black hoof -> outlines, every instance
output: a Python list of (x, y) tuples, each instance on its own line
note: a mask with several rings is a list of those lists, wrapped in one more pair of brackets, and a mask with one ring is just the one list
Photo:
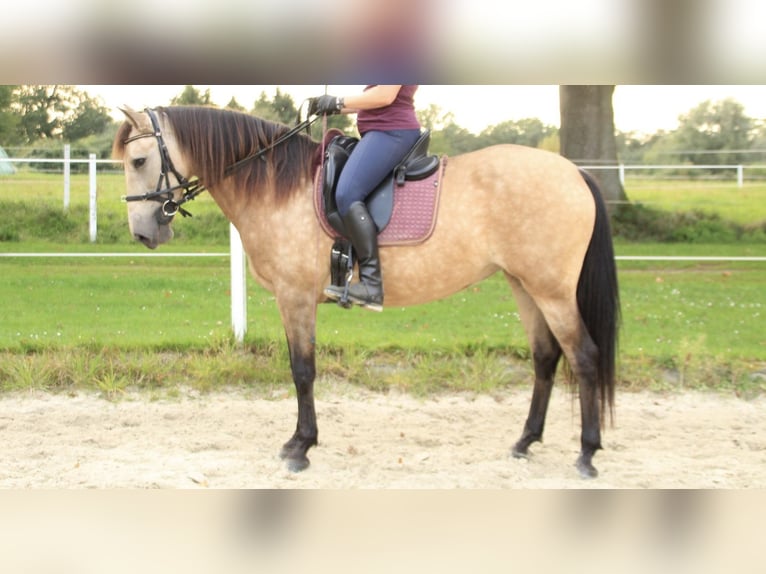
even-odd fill
[(286, 461), (287, 468), (292, 472), (300, 472), (309, 467), (310, 462), (306, 454), (309, 448), (304, 441), (294, 437), (283, 446), (279, 454), (280, 458)]
[(280, 452), (280, 458), (286, 461), (287, 468), (292, 472), (300, 472), (309, 467), (310, 462), (306, 455), (302, 453), (294, 447), (291, 448), (287, 445), (285, 445)]
[(286, 463), (288, 470), (295, 473), (301, 472), (305, 470), (310, 466), (310, 462), (308, 458), (304, 456), (300, 458), (287, 458)]
[(511, 453), (511, 457), (518, 459), (528, 459), (530, 455), (528, 451), (528, 447), (521, 447), (517, 444), (512, 448)]
[(598, 473), (597, 469), (593, 466), (590, 460), (586, 460), (581, 456), (577, 461), (576, 466), (579, 472), (581, 477), (585, 479), (593, 479), (598, 477)]
[(516, 442), (511, 451), (514, 458), (523, 459), (527, 459), (532, 455), (529, 452), (529, 447), (536, 442), (542, 442), (542, 437), (538, 434), (529, 432), (525, 430), (520, 439)]

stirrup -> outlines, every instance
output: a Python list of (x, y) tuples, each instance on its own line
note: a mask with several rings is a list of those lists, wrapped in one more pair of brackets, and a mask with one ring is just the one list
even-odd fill
[(345, 309), (349, 309), (353, 306), (351, 302), (348, 298), (348, 287), (341, 288), (341, 287), (334, 285), (329, 285), (323, 290), (324, 295), (329, 299), (336, 302), (341, 307)]
[(335, 285), (330, 285), (325, 288), (323, 292), (330, 299), (337, 302), (338, 305), (345, 309), (348, 309), (354, 306), (358, 306), (372, 311), (381, 312), (383, 309), (383, 303), (359, 297), (355, 297), (349, 293), (349, 284), (342, 288)]
[(330, 299), (337, 302), (339, 306), (345, 309), (349, 309), (353, 306), (349, 298), (349, 289), (353, 275), (354, 264), (353, 253), (353, 246), (349, 243), (346, 259), (347, 263), (343, 286), (338, 285), (334, 283), (326, 287), (323, 292)]

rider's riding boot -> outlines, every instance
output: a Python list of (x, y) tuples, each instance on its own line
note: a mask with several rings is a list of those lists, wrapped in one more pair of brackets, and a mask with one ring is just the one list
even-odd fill
[[(360, 282), (349, 285), (348, 292), (348, 298), (350, 302), (375, 311), (383, 311), (383, 295), (381, 271), (378, 246), (378, 232), (377, 227), (363, 202), (356, 202), (351, 205), (347, 214), (341, 218), (357, 256)], [(344, 288), (331, 285), (324, 290), (325, 295), (334, 300), (340, 300), (344, 293)]]

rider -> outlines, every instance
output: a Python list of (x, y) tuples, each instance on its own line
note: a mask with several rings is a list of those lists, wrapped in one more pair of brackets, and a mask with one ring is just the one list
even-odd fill
[[(367, 209), (365, 199), (405, 156), (419, 138), (421, 126), (416, 116), (413, 99), (418, 85), (367, 85), (363, 93), (342, 97), (324, 95), (311, 99), (308, 113), (324, 115), (343, 113), (357, 113), (357, 126), (361, 139), (351, 153), (339, 178), (336, 188), (336, 201), (339, 213), (358, 259), (360, 281), (349, 286), (348, 297), (351, 302), (373, 311), (383, 311), (383, 294), (381, 270), (378, 249), (378, 230)], [(324, 289), (325, 295), (334, 300), (342, 299), (344, 288), (331, 285)]]

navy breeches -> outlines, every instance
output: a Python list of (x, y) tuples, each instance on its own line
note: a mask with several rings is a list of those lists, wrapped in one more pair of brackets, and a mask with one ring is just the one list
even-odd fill
[(391, 131), (373, 131), (367, 132), (353, 150), (339, 178), (336, 190), (336, 201), (340, 215), (345, 216), (353, 203), (364, 200), (400, 162), (420, 137), (420, 130), (393, 130)]

